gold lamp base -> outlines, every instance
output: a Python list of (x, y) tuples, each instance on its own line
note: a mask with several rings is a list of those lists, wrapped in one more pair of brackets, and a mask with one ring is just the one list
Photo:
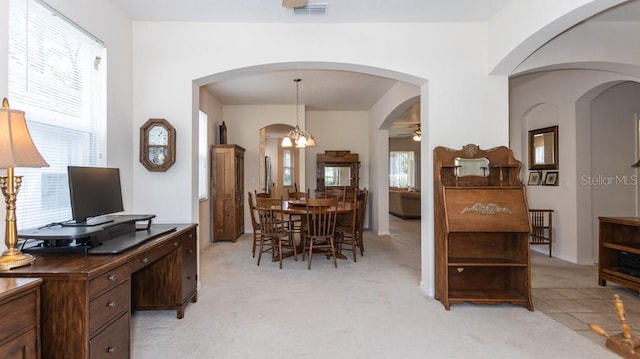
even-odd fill
[(17, 254), (6, 254), (6, 251), (0, 258), (0, 270), (4, 271), (5, 270), (9, 270), (13, 268), (20, 267), (32, 264), (36, 258), (29, 254), (25, 253), (18, 252)]

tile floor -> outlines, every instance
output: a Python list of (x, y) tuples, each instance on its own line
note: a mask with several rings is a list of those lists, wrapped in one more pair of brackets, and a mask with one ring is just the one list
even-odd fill
[(616, 334), (622, 331), (620, 326), (614, 304), (614, 294), (618, 294), (624, 303), (628, 323), (636, 333), (640, 330), (640, 297), (637, 291), (609, 282), (604, 286), (598, 286), (597, 265), (578, 265), (556, 258), (552, 258), (533, 249), (531, 253), (532, 292), (534, 308), (596, 343), (604, 344), (605, 338), (591, 331), (588, 325), (595, 322), (609, 333)]

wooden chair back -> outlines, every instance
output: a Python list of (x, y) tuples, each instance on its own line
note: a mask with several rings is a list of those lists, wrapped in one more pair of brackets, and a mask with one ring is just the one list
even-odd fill
[(252, 193), (248, 191), (248, 201), (251, 221), (254, 233), (258, 230), (258, 221), (256, 218), (255, 205)]
[(288, 199), (295, 200), (304, 200), (310, 197), (310, 191), (308, 188), (306, 192), (293, 191), (295, 192), (288, 192)]
[(270, 236), (279, 234), (286, 229), (287, 224), (284, 220), (284, 216), (282, 206), (282, 197), (278, 198), (257, 198), (256, 211), (260, 225), (261, 235), (266, 236)]
[(268, 193), (264, 192), (258, 193), (257, 190), (254, 190), (256, 198), (272, 198), (271, 193)]
[(337, 198), (325, 198), (321, 199), (311, 198), (307, 198), (306, 210), (307, 219), (306, 232), (307, 237), (313, 237), (317, 238), (322, 237), (331, 237), (334, 235), (337, 215), (336, 209), (338, 202)]
[(335, 187), (327, 189), (326, 189), (324, 194), (324, 198), (337, 198), (339, 202), (340, 201), (344, 202), (346, 198), (346, 188), (344, 187)]

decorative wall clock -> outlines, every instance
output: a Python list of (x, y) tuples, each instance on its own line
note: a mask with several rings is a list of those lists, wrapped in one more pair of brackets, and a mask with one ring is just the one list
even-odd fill
[(149, 119), (140, 129), (140, 163), (148, 170), (154, 172), (163, 172), (169, 169), (175, 162), (175, 152), (176, 130), (164, 119)]

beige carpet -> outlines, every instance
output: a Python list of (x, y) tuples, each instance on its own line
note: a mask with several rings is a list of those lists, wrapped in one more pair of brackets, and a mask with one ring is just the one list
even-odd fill
[(250, 252), (250, 235), (243, 235), (237, 243), (221, 242), (206, 246), (201, 253), (201, 288), (198, 302), (187, 306), (184, 320), (177, 320), (173, 311), (133, 313), (132, 357), (137, 359), (156, 358), (465, 358), (617, 358), (611, 352), (539, 311), (531, 312), (520, 306), (505, 305), (487, 306), (467, 304), (453, 305), (449, 312), (437, 301), (425, 295), (418, 287), (420, 279), (420, 240), (409, 233), (419, 227), (419, 220), (407, 223), (416, 227), (403, 234), (399, 229), (394, 236), (377, 236), (366, 233), (366, 253), (355, 264), (351, 258), (339, 261), (337, 270), (332, 262), (322, 257), (315, 257), (310, 272), (304, 262), (287, 259), (281, 271), (276, 263), (265, 261), (258, 267)]

